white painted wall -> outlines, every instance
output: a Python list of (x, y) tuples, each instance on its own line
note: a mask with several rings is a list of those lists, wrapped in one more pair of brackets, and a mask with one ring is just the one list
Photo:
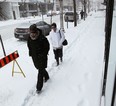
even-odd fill
[[(11, 7), (12, 9), (10, 10), (15, 11), (16, 20), (17, 19), (21, 18), (20, 17), (19, 6), (17, 2), (13, 2), (12, 4), (11, 2)], [(12, 16), (14, 19), (13, 15), (12, 13)]]

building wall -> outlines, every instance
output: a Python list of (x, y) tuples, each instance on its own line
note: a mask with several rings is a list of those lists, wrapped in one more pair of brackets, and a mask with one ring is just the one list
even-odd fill
[[(20, 17), (19, 7), (20, 5), (19, 6), (17, 2), (13, 2), (13, 4), (11, 1), (10, 5), (12, 13), (11, 14), (13, 19), (19, 19)], [(13, 13), (14, 13), (14, 14), (13, 15)]]
[(1, 10), (1, 14), (2, 13), (5, 20), (8, 19), (12, 19), (12, 15), (11, 11), (12, 13), (11, 9), (10, 4), (9, 2), (5, 2), (0, 5)]
[[(30, 2), (29, 1), (31, 0), (23, 0), (23, 1), (22, 3), (21, 0), (7, 0), (4, 2), (0, 2), (0, 9), (1, 7), (0, 12), (0, 20), (16, 19), (18, 19), (21, 17), (25, 17), (21, 15), (23, 14), (24, 15), (22, 12), (23, 12), (23, 8), (25, 8), (24, 12), (25, 10), (26, 13), (25, 14), (26, 18), (27, 16), (38, 15), (40, 12), (38, 7), (37, 9), (37, 6), (35, 6), (35, 5), (33, 2), (28, 3)], [(33, 7), (31, 11), (29, 8), (29, 5), (30, 3), (33, 5), (34, 5), (34, 7)], [(25, 3), (25, 7), (22, 7), (20, 6), (23, 4)], [(36, 1), (38, 0), (34, 0)], [(27, 2), (23, 2), (25, 1)], [(35, 7), (36, 7), (36, 10), (35, 8)], [(22, 10), (20, 9), (22, 8)]]
[[(5, 2), (17, 2), (15, 3), (19, 2), (23, 2), (21, 1), (25, 2), (23, 1), (28, 2), (31, 0), (5, 0)], [(34, 1), (35, 0), (33, 0), (33, 1)]]
[[(63, 3), (64, 9), (72, 10), (73, 6), (73, 0), (63, 0)], [(56, 0), (56, 8), (60, 9), (58, 8), (60, 7), (59, 4), (60, 4), (59, 1), (60, 0)]]
[[(66, 9), (70, 11), (73, 11), (73, 0), (63, 0), (64, 11)], [(76, 8), (78, 12), (79, 8), (81, 11), (82, 7), (82, 3), (80, 1), (76, 0)], [(57, 9), (55, 10), (59, 9), (59, 0), (56, 0), (56, 7)]]
[(1, 9), (0, 14), (3, 16), (0, 17), (1, 19), (0, 20), (4, 20), (13, 19), (19, 19), (20, 17), (19, 10), (19, 6), (17, 2), (2, 2), (1, 4), (0, 2), (0, 7)]

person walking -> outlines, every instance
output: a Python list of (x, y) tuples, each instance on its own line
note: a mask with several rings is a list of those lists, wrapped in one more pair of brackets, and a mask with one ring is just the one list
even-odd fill
[(45, 82), (49, 79), (49, 75), (45, 68), (47, 68), (47, 56), (50, 48), (49, 43), (47, 39), (43, 34), (42, 36), (42, 30), (37, 28), (36, 24), (34, 24), (29, 27), (30, 33), (30, 35), (28, 39), (27, 44), (29, 51), (29, 56), (31, 56), (35, 67), (38, 71), (38, 75), (36, 89), (38, 90), (36, 90), (38, 94), (42, 89), (43, 85), (43, 80), (44, 78)]
[(63, 60), (63, 47), (62, 43), (65, 39), (64, 32), (63, 31), (58, 29), (56, 23), (52, 23), (51, 28), (51, 30), (49, 36), (51, 42), (53, 47), (54, 56), (58, 67), (59, 63), (59, 57), (62, 63)]
[(81, 15), (81, 19), (83, 19), (84, 14), (83, 10), (81, 10), (80, 15)]

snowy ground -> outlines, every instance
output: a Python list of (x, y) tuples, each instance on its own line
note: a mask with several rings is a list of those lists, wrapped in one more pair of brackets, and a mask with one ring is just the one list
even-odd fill
[[(48, 58), (48, 66), (47, 70), (50, 75), (50, 80), (46, 83), (44, 83), (44, 86), (41, 94), (37, 95), (36, 93), (35, 95), (35, 89), (37, 77), (38, 72), (33, 65), (31, 58), (28, 55), (28, 51), (27, 47), (26, 42), (18, 41), (17, 39), (13, 38), (6, 40), (4, 43), (7, 54), (9, 54), (17, 50), (20, 56), (17, 60), (26, 76), (26, 78), (24, 78), (22, 74), (14, 73), (14, 77), (12, 77), (12, 67), (13, 63), (12, 62), (0, 69), (0, 106), (99, 106), (100, 101), (101, 87), (102, 73), (103, 69), (104, 35), (105, 37), (104, 31), (105, 21), (104, 12), (99, 12), (95, 13), (91, 14), (93, 15), (87, 17), (86, 21), (81, 20), (77, 26), (78, 27), (73, 27), (73, 23), (69, 23), (69, 27), (67, 30), (65, 22), (65, 34), (66, 38), (68, 41), (68, 46), (64, 47), (64, 61), (57, 67), (55, 66), (55, 62), (54, 57), (51, 46)], [(15, 71), (19, 71), (17, 66), (15, 64)], [(49, 37), (48, 35), (48, 39), (49, 41)]]

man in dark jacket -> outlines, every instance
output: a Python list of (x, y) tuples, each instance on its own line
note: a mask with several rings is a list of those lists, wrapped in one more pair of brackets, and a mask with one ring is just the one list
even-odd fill
[(39, 70), (38, 74), (38, 78), (36, 88), (38, 93), (40, 92), (43, 86), (43, 79), (45, 79), (45, 83), (49, 78), (49, 77), (48, 73), (45, 68), (47, 67), (47, 57), (49, 49), (49, 43), (47, 39), (43, 34), (42, 36), (42, 30), (38, 29), (36, 26), (36, 24), (32, 24), (34, 25), (31, 25), (29, 29), (30, 29), (30, 35), (27, 42), (28, 47), (29, 51), (29, 56), (31, 56), (35, 67)]
[(83, 19), (84, 14), (83, 10), (81, 10), (80, 15), (81, 15), (81, 19)]

